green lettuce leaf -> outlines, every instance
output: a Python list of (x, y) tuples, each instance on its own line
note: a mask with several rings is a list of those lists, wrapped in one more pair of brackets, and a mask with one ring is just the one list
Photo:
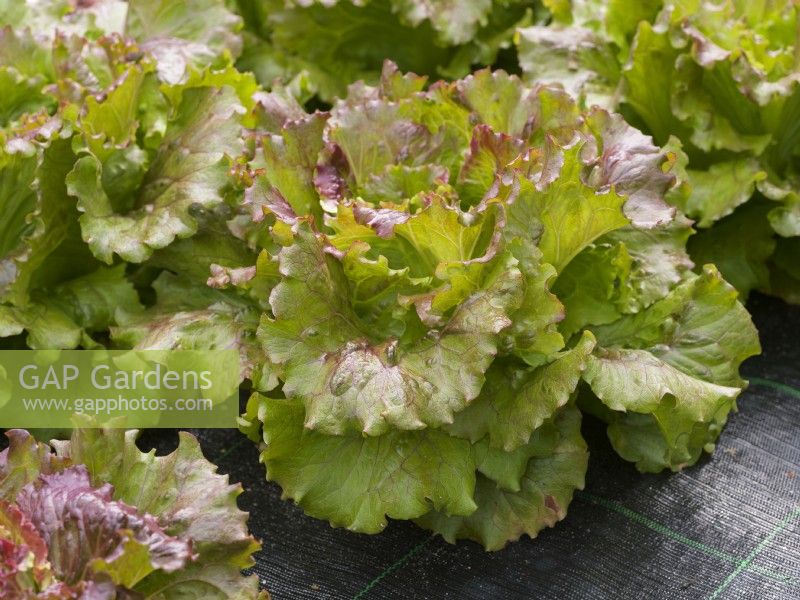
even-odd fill
[(250, 0), (237, 2), (244, 18), (246, 31), (244, 51), (238, 63), (241, 69), (254, 71), (263, 85), (270, 85), (278, 77), (287, 82), (305, 77), (304, 84), (326, 101), (345, 94), (349, 84), (358, 80), (374, 83), (379, 79), (382, 62), (390, 58), (404, 70), (434, 76), (460, 77), (468, 73), (472, 65), (492, 65), (501, 49), (510, 47), (515, 26), (529, 23), (536, 3), (529, 0), (481, 0), (477, 2), (462, 0), (434, 3), (417, 0), (346, 0), (301, 2), (277, 0)]
[[(282, 366), (283, 392), (306, 403), (306, 427), (333, 435), (355, 430), (372, 436), (387, 432), (387, 428), (414, 429), (446, 423), (480, 393), (484, 374), (498, 349), (499, 333), (511, 323), (507, 313), (519, 303), (522, 278), (512, 257), (471, 255), (483, 228), (481, 223), (469, 228), (458, 223), (456, 213), (434, 204), (395, 228), (395, 245), (400, 251), (408, 250), (413, 258), (407, 262), (452, 282), (450, 289), (408, 299), (416, 304), (416, 312), (401, 317), (410, 321), (400, 339), (381, 338), (358, 313), (359, 296), (375, 299), (386, 285), (397, 303), (398, 288), (388, 280), (393, 276), (386, 263), (372, 274), (376, 281), (362, 281), (362, 269), (382, 266), (357, 253), (337, 254), (300, 221), (292, 243), (280, 251), (281, 279), (269, 298), (274, 319), (263, 318), (258, 334), (271, 361)], [(447, 310), (457, 303), (451, 315), (439, 317), (438, 301)], [(470, 271), (463, 275), (457, 271), (465, 268)]]
[(259, 389), (270, 389), (276, 386), (270, 365), (261, 351), (256, 336), (260, 313), (258, 307), (247, 298), (237, 294), (210, 288), (187, 277), (180, 277), (164, 271), (151, 284), (158, 300), (145, 310), (122, 310), (117, 313), (115, 324), (110, 327), (110, 334), (113, 341), (118, 347), (159, 350), (200, 350), (233, 349), (239, 351), (242, 380), (249, 379)]
[(169, 83), (177, 83), (186, 79), (191, 68), (223, 67), (241, 52), (242, 42), (239, 32), (242, 24), (241, 18), (227, 10), (224, 0), (204, 0), (192, 2), (172, 2), (168, 0), (129, 0), (128, 5), (124, 33), (139, 41), (141, 49), (151, 54), (156, 61), (156, 67), (161, 79)]
[(616, 99), (616, 87), (620, 77), (620, 66), (616, 58), (613, 45), (587, 27), (551, 25), (547, 26), (534, 26), (518, 29), (515, 39), (520, 65), (527, 79), (531, 81), (558, 81), (585, 106), (596, 105), (613, 109)]
[(428, 513), (415, 522), (442, 535), (446, 540), (453, 542), (458, 538), (468, 538), (479, 542), (488, 550), (499, 550), (509, 541), (517, 540), (524, 534), (534, 537), (544, 528), (553, 526), (564, 517), (575, 490), (583, 488), (588, 459), (586, 445), (580, 434), (580, 413), (572, 406), (561, 412), (555, 420), (543, 426), (532, 435), (528, 443), (530, 458), (521, 479), (518, 492), (505, 490), (487, 476), (479, 475), (476, 483), (475, 498), (479, 508), (469, 516), (448, 515), (439, 511)]
[(612, 324), (592, 328), (599, 343), (586, 368), (584, 378), (596, 396), (611, 412), (599, 411), (610, 421), (609, 436), (616, 450), (625, 458), (636, 462), (641, 471), (657, 471), (667, 467), (678, 470), (697, 461), (703, 450), (711, 450), (744, 383), (738, 375), (738, 366), (745, 359), (760, 352), (756, 331), (743, 306), (737, 302), (737, 292), (724, 281), (713, 266), (705, 266), (701, 275), (690, 277), (661, 300), (637, 314), (623, 317)]
[(85, 37), (94, 40), (104, 35), (117, 34), (135, 39), (143, 51), (150, 53), (156, 61), (159, 75), (162, 80), (173, 84), (185, 80), (191, 68), (220, 67), (228, 63), (240, 53), (242, 42), (239, 32), (242, 22), (238, 16), (228, 11), (223, 0), (204, 0), (192, 3), (157, 0), (99, 0), (77, 3), (67, 0), (46, 1), (35, 0), (0, 12), (0, 25), (9, 25), (17, 29), (29, 28), (39, 37), (52, 39), (61, 36)]
[(527, 444), (532, 434), (544, 423), (554, 417), (569, 401), (587, 364), (587, 360), (595, 344), (593, 336), (587, 331), (574, 348), (555, 355), (551, 363), (532, 369), (526, 369), (514, 364), (494, 363), (487, 375), (487, 380), (478, 398), (458, 415), (455, 422), (446, 428), (451, 434), (476, 442), (486, 437), (491, 447), (511, 452)]
[[(77, 216), (74, 204), (67, 196), (64, 181), (74, 159), (68, 141), (58, 139), (62, 134), (56, 122), (52, 129), (46, 126), (32, 132), (26, 132), (26, 146), (18, 151), (13, 139), (6, 142), (5, 151), (0, 150), (0, 202), (5, 215), (0, 236), (0, 300), (17, 305), (25, 305), (30, 298), (30, 291), (42, 280), (57, 282), (47, 270), (51, 256), (64, 243), (75, 237), (74, 222)], [(59, 273), (61, 279), (65, 274), (77, 274), (82, 271), (77, 265)], [(9, 146), (16, 150), (9, 152)]]
[[(174, 116), (168, 124), (162, 144), (147, 168), (141, 163), (146, 157), (128, 157), (127, 164), (132, 159), (139, 162), (133, 167), (140, 172), (138, 189), (128, 190), (130, 198), (109, 197), (104, 180), (105, 165), (91, 152), (79, 158), (67, 179), (69, 193), (79, 199), (78, 208), (84, 213), (81, 218), (83, 236), (97, 257), (110, 264), (114, 253), (131, 262), (140, 262), (150, 256), (155, 249), (163, 248), (177, 238), (189, 237), (197, 231), (197, 224), (191, 213), (192, 207), (209, 208), (224, 201), (224, 188), (228, 183), (230, 157), (241, 152), (241, 129), (236, 116), (244, 110), (238, 105), (236, 93), (231, 88), (198, 87), (185, 90)], [(113, 189), (112, 194), (119, 194), (121, 190)]]
[(748, 201), (755, 190), (757, 182), (765, 178), (767, 174), (761, 170), (756, 160), (736, 160), (736, 161), (714, 163), (707, 171), (695, 171), (689, 170), (687, 174), (693, 186), (693, 190), (686, 203), (680, 207), (688, 217), (695, 219), (699, 228), (708, 227), (719, 219), (732, 213), (735, 208)]
[(286, 494), (297, 502), (311, 515), (327, 519), (334, 525), (374, 534), (386, 526), (386, 517), (408, 519), (422, 515), (433, 506), (451, 514), (468, 514), (475, 510), (472, 495), (475, 483), (475, 470), (469, 442), (436, 430), (417, 432), (394, 431), (375, 437), (355, 433), (342, 436), (330, 436), (304, 427), (305, 416), (302, 404), (292, 400), (264, 398), (256, 395), (249, 402), (261, 404), (264, 417), (263, 434), (266, 447), (262, 454), (269, 478), (279, 483)]

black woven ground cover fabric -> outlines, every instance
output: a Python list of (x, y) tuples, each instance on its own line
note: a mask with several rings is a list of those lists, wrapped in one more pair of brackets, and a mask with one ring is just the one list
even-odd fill
[[(569, 600), (634, 599), (800, 599), (800, 343), (800, 307), (790, 307), (774, 299), (754, 296), (748, 305), (762, 334), (763, 355), (745, 363), (743, 371), (752, 384), (739, 400), (740, 412), (733, 416), (718, 445), (717, 453), (679, 474), (642, 475), (612, 452), (602, 424), (587, 417), (583, 430), (592, 451), (586, 490), (576, 497), (564, 522), (533, 539), (525, 538), (496, 553), (487, 553), (471, 541), (452, 546), (407, 522), (393, 522), (381, 536), (366, 536), (332, 528), (325, 523), (306, 517), (293, 503), (281, 500), (279, 487), (265, 481), (255, 446), (234, 430), (197, 430), (207, 457), (246, 488), (239, 504), (251, 513), (250, 528), (265, 544), (254, 569), (276, 600), (313, 599), (565, 599)], [(167, 451), (176, 443), (175, 431), (149, 431), (140, 442)]]

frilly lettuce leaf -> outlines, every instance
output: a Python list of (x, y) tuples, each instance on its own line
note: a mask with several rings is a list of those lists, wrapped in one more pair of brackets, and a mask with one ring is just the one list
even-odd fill
[(564, 307), (561, 301), (550, 289), (557, 274), (555, 268), (550, 264), (542, 262), (541, 251), (528, 240), (514, 238), (509, 245), (511, 253), (518, 262), (524, 281), (524, 293), (519, 307), (512, 315), (512, 324), (504, 333), (507, 337), (506, 344), (510, 344), (516, 355), (530, 365), (536, 366), (546, 361), (548, 356), (562, 349), (565, 344), (564, 338), (558, 330), (558, 326), (565, 316)]
[[(399, 337), (381, 336), (371, 325), (368, 313), (359, 315), (359, 305), (389, 292), (397, 303), (398, 295), (415, 291), (408, 283), (393, 284), (386, 260), (375, 262), (352, 249), (342, 256), (331, 249), (300, 221), (293, 242), (280, 251), (281, 282), (271, 291), (270, 302), (274, 319), (264, 318), (258, 334), (271, 361), (282, 366), (283, 392), (306, 402), (306, 427), (333, 435), (355, 430), (372, 436), (387, 432), (387, 428), (414, 429), (446, 423), (479, 393), (485, 372), (498, 350), (499, 333), (511, 323), (508, 314), (520, 301), (522, 277), (511, 256), (482, 256), (478, 243), (483, 225), (463, 226), (435, 202), (394, 229), (396, 233), (378, 248), (393, 242), (399, 251), (409, 253), (406, 263), (421, 271), (417, 275), (452, 281), (448, 289), (408, 298), (417, 308), (398, 318), (407, 323)], [(478, 258), (475, 270), (467, 263)]]
[(579, 381), (595, 344), (594, 337), (587, 331), (580, 341), (572, 348), (553, 356), (552, 362), (534, 369), (528, 369), (516, 364), (496, 361), (487, 374), (487, 380), (478, 398), (465, 409), (458, 414), (454, 422), (446, 428), (451, 434), (469, 439), (474, 442), (487, 438), (490, 447), (511, 452), (528, 443), (531, 434), (555, 415), (567, 404)]
[(47, 545), (29, 519), (15, 505), (0, 501), (0, 526), (3, 555), (0, 580), (0, 593), (9, 598), (24, 597), (28, 585), (34, 589), (47, 589), (52, 587), (55, 583), (51, 567), (47, 558)]
[(528, 443), (529, 459), (519, 482), (519, 489), (515, 491), (505, 489), (486, 475), (479, 474), (475, 486), (475, 501), (479, 508), (469, 516), (449, 515), (440, 511), (433, 511), (417, 519), (417, 523), (442, 535), (446, 540), (453, 542), (458, 538), (468, 538), (479, 542), (488, 550), (500, 550), (508, 541), (518, 540), (524, 533), (534, 538), (544, 527), (551, 527), (566, 516), (566, 508), (571, 501), (575, 490), (583, 488), (588, 459), (586, 445), (580, 434), (580, 412), (570, 405), (560, 412), (558, 416), (535, 431)]
[(242, 41), (239, 33), (242, 23), (241, 18), (227, 10), (223, 0), (203, 0), (199, 2), (169, 2), (165, 0), (95, 0), (91, 2), (74, 2), (70, 0), (33, 0), (13, 9), (9, 8), (0, 12), (0, 25), (9, 25), (20, 30), (28, 28), (39, 38), (52, 39), (61, 36), (77, 36), (94, 40), (104, 35), (116, 34), (135, 39), (144, 51), (148, 52), (156, 59), (159, 76), (163, 81), (174, 84), (185, 80), (191, 68), (220, 67), (228, 63), (240, 53)]
[(354, 433), (341, 436), (331, 436), (304, 427), (304, 413), (302, 402), (254, 396), (251, 400), (265, 416), (263, 438), (266, 446), (262, 454), (269, 478), (280, 483), (286, 494), (297, 502), (310, 514), (356, 531), (375, 533), (386, 527), (386, 517), (407, 519), (419, 516), (435, 506), (451, 514), (468, 514), (476, 509), (472, 497), (475, 475), (469, 442), (436, 430), (416, 432), (394, 431), (375, 437)]
[(712, 164), (707, 170), (688, 170), (687, 175), (692, 184), (693, 189), (685, 204), (679, 206), (686, 215), (695, 220), (698, 228), (707, 228), (720, 219), (728, 215), (751, 198), (756, 188), (756, 184), (767, 176), (766, 172), (762, 171), (757, 161), (753, 159), (740, 159)]
[(615, 448), (624, 458), (634, 461), (642, 471), (657, 471), (667, 467), (678, 470), (697, 461), (703, 450), (711, 451), (730, 410), (735, 409), (735, 400), (744, 385), (738, 373), (738, 366), (745, 359), (760, 352), (757, 334), (743, 306), (737, 302), (737, 292), (724, 281), (713, 266), (706, 266), (700, 275), (689, 277), (665, 297), (639, 313), (623, 317), (614, 323), (593, 328), (598, 345), (586, 368), (584, 378), (596, 396), (610, 411), (598, 411), (610, 422), (609, 435)]
[(17, 6), (4, 8), (0, 14), (0, 22), (11, 25), (16, 28), (28, 28), (42, 36), (54, 36), (57, 32), (92, 37), (119, 30), (124, 25), (126, 3), (119, 0), (100, 0), (89, 3), (75, 3), (68, 0), (33, 0), (22, 3)]
[(110, 429), (81, 429), (75, 429), (71, 441), (57, 443), (56, 450), (59, 456), (94, 468), (90, 473), (93, 483), (108, 482), (115, 487), (115, 499), (134, 505), (140, 510), (155, 515), (163, 524), (168, 534), (190, 538), (200, 560), (215, 564), (226, 562), (243, 568), (252, 564), (250, 556), (258, 546), (254, 539), (247, 534), (245, 513), (236, 508), (235, 498), (242, 492), (241, 486), (229, 484), (226, 476), (216, 474), (216, 468), (203, 457), (198, 440), (189, 434), (182, 431), (177, 451), (165, 456), (156, 456), (154, 452), (142, 453), (134, 444), (139, 432)]
[(690, 225), (690, 221), (678, 213), (672, 221), (651, 229), (645, 229), (632, 226), (612, 232), (600, 240), (599, 242), (624, 245), (631, 260), (628, 282), (630, 291), (625, 293), (627, 310), (622, 312), (631, 312), (650, 305), (657, 300), (664, 297), (675, 285), (681, 282), (695, 265), (686, 249), (687, 241), (694, 232)]
[(6, 434), (10, 441), (9, 447), (0, 453), (0, 497), (7, 502), (13, 501), (22, 488), (42, 474), (48, 475), (59, 471), (69, 465), (68, 461), (53, 454), (52, 449), (45, 444), (38, 443), (34, 437), (26, 432), (14, 430)]
[(613, 46), (589, 28), (578, 26), (551, 25), (524, 27), (516, 32), (515, 39), (521, 67), (527, 78), (533, 81), (558, 81), (569, 92), (587, 104), (613, 109), (620, 67), (615, 55)]
[(45, 93), (44, 86), (55, 78), (53, 61), (46, 45), (37, 40), (30, 31), (12, 29), (10, 26), (1, 27), (2, 20), (0, 16), (0, 79), (6, 92), (0, 100), (0, 126), (4, 126), (17, 120), (29, 113), (36, 113), (42, 110), (52, 110), (55, 104), (54, 99)]
[(558, 329), (568, 338), (585, 326), (609, 324), (626, 314), (634, 314), (667, 295), (674, 286), (682, 282), (694, 266), (686, 250), (686, 242), (693, 231), (684, 217), (677, 216), (673, 222), (650, 229), (643, 229), (632, 226), (624, 227), (600, 238), (577, 255), (555, 282), (553, 290), (564, 304), (566, 316)]
[(50, 475), (41, 475), (22, 489), (14, 500), (15, 504), (30, 522), (47, 545), (49, 562), (57, 578), (68, 583), (79, 581), (88, 568), (107, 575), (118, 585), (132, 588), (138, 580), (159, 569), (170, 572), (183, 568), (192, 557), (191, 542), (167, 535), (152, 515), (139, 513), (136, 509), (121, 502), (112, 500), (113, 488), (108, 484), (93, 488), (85, 465), (76, 465)]
[[(0, 236), (0, 300), (23, 306), (29, 299), (31, 290), (42, 270), (47, 268), (47, 261), (54, 252), (70, 235), (76, 214), (74, 204), (67, 196), (64, 179), (74, 159), (68, 141), (58, 139), (62, 129), (55, 123), (52, 130), (42, 128), (32, 131), (10, 131), (12, 139), (5, 142), (5, 149), (0, 151), (0, 202), (5, 215)], [(16, 144), (17, 135), (26, 137)]]
[(101, 267), (93, 272), (54, 286), (35, 290), (29, 302), (23, 306), (0, 305), (0, 336), (5, 337), (27, 332), (27, 345), (34, 349), (72, 349), (78, 347), (92, 348), (99, 345), (92, 335), (103, 334), (116, 323), (119, 309), (136, 313), (142, 310), (138, 295), (124, 274), (124, 264), (113, 268)]
[(520, 65), (526, 77), (531, 80), (559, 82), (585, 106), (596, 105), (611, 109), (615, 108), (619, 99), (621, 71), (627, 57), (633, 36), (640, 21), (651, 21), (662, 7), (663, 0), (647, 0), (631, 4), (623, 0), (575, 0), (564, 2), (557, 0), (546, 0), (542, 3), (551, 11), (552, 19), (548, 26), (536, 25), (519, 29), (515, 36)]
[(80, 241), (75, 202), (68, 197), (64, 180), (75, 159), (68, 139), (69, 129), (56, 118), (43, 120), (33, 128), (12, 128), (6, 134), (5, 151), (0, 151), (0, 201), (9, 216), (2, 233), (0, 292), (0, 336), (10, 336), (27, 332), (27, 344), (34, 348), (74, 348), (80, 345), (89, 347), (96, 345), (91, 336), (106, 331), (114, 321), (116, 308), (122, 306), (131, 312), (139, 309), (139, 299), (131, 284), (125, 279), (123, 265), (103, 270)]
[(541, 223), (542, 234), (538, 242), (543, 261), (553, 265), (557, 272), (561, 272), (583, 248), (606, 233), (625, 226), (629, 222), (622, 210), (626, 198), (613, 191), (601, 193), (581, 181), (580, 173), (582, 166), (580, 156), (582, 147), (576, 146), (563, 152), (561, 169), (550, 173), (555, 180), (541, 192), (529, 184), (523, 183), (522, 191), (509, 210), (509, 226), (513, 235), (523, 235), (522, 230), (532, 222)]
[(583, 250), (567, 267), (559, 276), (554, 287), (555, 294), (564, 304), (565, 319), (559, 324), (559, 330), (567, 339), (587, 325), (600, 325), (616, 321), (621, 316), (628, 311), (627, 306), (632, 291), (629, 285), (632, 260), (625, 243), (597, 243)]
[[(141, 262), (150, 256), (154, 250), (165, 247), (177, 238), (189, 237), (197, 231), (197, 224), (191, 213), (192, 207), (209, 208), (224, 201), (224, 189), (229, 183), (230, 158), (243, 150), (238, 115), (244, 112), (233, 88), (202, 86), (184, 90), (158, 149), (152, 156), (135, 146), (128, 146), (129, 151), (112, 152), (104, 162), (91, 147), (84, 151), (67, 178), (68, 192), (79, 199), (78, 208), (84, 213), (81, 218), (83, 236), (97, 257), (110, 264), (114, 253), (131, 262)], [(133, 174), (129, 186), (112, 187), (105, 174), (106, 169), (114, 169), (116, 159)], [(141, 92), (118, 86), (96, 110), (102, 110), (105, 103), (131, 102), (130, 96)], [(122, 140), (110, 140), (124, 143), (131, 136), (127, 131)], [(137, 77), (133, 69), (130, 77)]]
[[(387, 518), (420, 518), (419, 523), (444, 535), (451, 542), (458, 536), (476, 539), (494, 551), (524, 533), (534, 536), (543, 526), (552, 526), (564, 516), (574, 490), (582, 487), (588, 455), (579, 431), (580, 415), (571, 404), (541, 426), (513, 453), (490, 448), (484, 440), (476, 444), (435, 429), (405, 432), (394, 430), (376, 437), (353, 434), (330, 436), (303, 428), (304, 412), (301, 402), (286, 399), (269, 399), (257, 394), (251, 397), (242, 425), (256, 441), (263, 421), (262, 461), (266, 464), (268, 478), (281, 484), (286, 494), (311, 514), (352, 530), (375, 533), (385, 528)], [(514, 514), (495, 514), (499, 503), (495, 493), (508, 497)], [(491, 476), (506, 484), (506, 488), (498, 490)]]
[(220, 67), (224, 66), (241, 53), (242, 41), (239, 31), (243, 20), (227, 9), (224, 0), (205, 0), (190, 2), (175, 2), (168, 0), (129, 0), (125, 24), (124, 34), (137, 40), (144, 51), (150, 53), (155, 59), (160, 78), (169, 83), (177, 83), (186, 79), (191, 68)]
[(777, 183), (773, 180), (766, 180), (762, 178), (759, 182), (758, 189), (766, 199), (776, 202), (779, 206), (774, 206), (767, 215), (769, 223), (775, 232), (780, 236), (786, 238), (800, 237), (800, 191), (798, 191), (798, 181), (797, 174), (793, 174), (781, 183)]
[(241, 379), (250, 379), (258, 389), (270, 389), (276, 386), (271, 366), (261, 350), (256, 337), (260, 314), (258, 306), (247, 298), (235, 293), (213, 289), (201, 283), (195, 283), (188, 276), (181, 277), (163, 271), (152, 284), (156, 297), (156, 303), (142, 311), (119, 311), (116, 316), (116, 324), (110, 328), (110, 335), (116, 345), (127, 348), (192, 350), (235, 349), (240, 353)]

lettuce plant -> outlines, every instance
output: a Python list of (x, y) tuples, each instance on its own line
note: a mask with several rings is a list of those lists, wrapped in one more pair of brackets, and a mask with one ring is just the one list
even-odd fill
[(252, 397), (241, 427), (262, 445), (267, 475), (310, 514), (357, 531), (378, 532), (388, 517), (414, 519), (450, 540), (467, 536), (494, 550), (525, 533), (531, 535), (563, 518), (574, 490), (582, 487), (588, 459), (575, 403), (609, 421), (609, 435), (617, 451), (643, 470), (680, 469), (711, 450), (743, 384), (737, 373), (739, 362), (758, 351), (757, 335), (733, 288), (709, 264), (695, 274), (684, 246), (691, 230), (686, 219), (664, 201), (668, 195), (683, 193), (676, 176), (677, 154), (660, 149), (616, 115), (597, 108), (583, 113), (560, 87), (528, 86), (503, 72), (481, 71), (451, 84), (440, 82), (425, 90), (425, 78), (402, 74), (389, 62), (377, 87), (358, 85), (328, 113), (308, 113), (277, 92), (263, 98), (261, 171), (246, 196), (258, 219), (271, 225), (272, 242), (253, 269), (231, 272), (216, 282), (246, 289), (271, 288), (257, 335), (279, 386)]
[(517, 35), (520, 64), (530, 79), (561, 81), (587, 105), (596, 104), (620, 110), (632, 124), (653, 135), (658, 144), (679, 143), (688, 156), (686, 174), (692, 193), (676, 198), (676, 204), (694, 221), (701, 232), (690, 241), (691, 254), (700, 262), (715, 262), (728, 279), (745, 295), (751, 288), (775, 293), (794, 303), (800, 301), (800, 273), (797, 269), (800, 229), (798, 190), (798, 112), (800, 105), (797, 23), (799, 18), (797, 3), (787, 0), (765, 3), (659, 0), (637, 3), (581, 1), (572, 3), (550, 2), (554, 17), (552, 25), (522, 28)]
[[(7, 337), (27, 333), (26, 344), (34, 348), (90, 347), (107, 342), (108, 327), (116, 322), (116, 313), (135, 314), (143, 307), (124, 266), (113, 255), (138, 264), (175, 239), (196, 233), (199, 213), (223, 203), (231, 160), (243, 147), (240, 94), (245, 100), (257, 86), (251, 76), (213, 68), (228, 64), (237, 46), (239, 19), (219, 3), (208, 2), (204, 18), (216, 17), (208, 27), (186, 3), (136, 1), (130, 3), (109, 1), (86, 3), (32, 2), (11, 6), (0, 16), (8, 25), (0, 31), (0, 76), (12, 82), (16, 94), (3, 95), (0, 113), (0, 201), (6, 216), (0, 234), (0, 335)], [(221, 77), (237, 89), (217, 83)]]
[(137, 431), (76, 429), (69, 441), (52, 441), (53, 447), (37, 442), (26, 430), (8, 430), (9, 447), (0, 454), (0, 592), (4, 598), (57, 599), (175, 598), (192, 597), (228, 599), (267, 598), (259, 589), (257, 576), (243, 577), (239, 570), (252, 564), (251, 556), (260, 546), (247, 532), (246, 515), (235, 506), (242, 487), (230, 485), (203, 456), (196, 438), (183, 432), (177, 449), (171, 455), (156, 457), (154, 452), (142, 453), (136, 446)]
[(237, 0), (236, 4), (245, 22), (244, 49), (238, 64), (242, 70), (252, 70), (266, 87), (276, 78), (292, 82), (296, 89), (328, 101), (345, 93), (349, 84), (358, 80), (377, 81), (384, 59), (393, 59), (402, 69), (435, 76), (458, 77), (466, 75), (474, 65), (493, 65), (500, 50), (510, 47), (515, 27), (531, 23), (541, 8), (535, 0), (458, 0), (446, 2), (431, 2), (424, 0)]
[[(526, 83), (504, 72), (483, 70), (448, 84), (401, 72), (391, 61), (373, 75), (373, 58), (354, 69), (376, 84), (357, 83), (327, 112), (307, 112), (294, 97), (296, 84), (263, 92), (253, 75), (234, 69), (239, 22), (220, 2), (207, 3), (216, 18), (204, 29), (183, 4), (140, 0), (69, 5), (30, 2), (3, 15), (4, 76), (13, 77), (30, 92), (4, 98), (0, 183), (0, 201), (13, 217), (3, 224), (0, 278), (0, 333), (7, 343), (40, 347), (236, 348), (242, 356), (241, 375), (255, 389), (240, 426), (260, 446), (268, 475), (309, 514), (356, 531), (378, 532), (390, 518), (414, 519), (449, 539), (472, 538), (493, 549), (562, 520), (575, 489), (583, 487), (588, 452), (580, 433), (581, 410), (603, 418), (616, 451), (645, 471), (684, 468), (712, 449), (744, 383), (737, 375), (740, 362), (759, 350), (755, 331), (734, 290), (712, 265), (694, 265), (685, 248), (693, 229), (680, 210), (689, 196), (685, 155), (674, 143), (659, 147), (620, 116), (601, 108), (583, 110), (561, 87)], [(145, 527), (157, 510), (99, 488), (106, 480), (92, 479), (90, 492), (78, 471), (70, 475), (98, 502), (129, 501), (144, 524), (137, 540), (161, 533)], [(448, 20), (421, 3), (392, 3), (398, 18), (453, 34)], [(269, 18), (341, 10), (345, 2), (286, 6)], [(475, 32), (484, 27), (484, 4), (474, 18)], [(354, 11), (377, 9), (377, 2), (346, 6)], [(255, 17), (238, 4), (250, 28)], [(126, 480), (108, 480), (120, 494)], [(165, 536), (179, 537), (159, 520)]]
[[(0, 24), (17, 29), (28, 29), (34, 38), (78, 42), (74, 38), (97, 39), (110, 34), (118, 34), (137, 41), (142, 50), (156, 57), (159, 73), (164, 80), (174, 83), (183, 78), (190, 67), (223, 66), (240, 53), (242, 44), (240, 33), (242, 19), (226, 8), (223, 0), (196, 0), (192, 2), (163, 0), (29, 0), (25, 2), (5, 2), (0, 8)], [(14, 60), (2, 68), (3, 78), (31, 85), (35, 94), (42, 90), (36, 85), (35, 76), (45, 74), (41, 71), (43, 55), (38, 51), (35, 62), (32, 56), (10, 55)], [(16, 93), (4, 98), (2, 102), (25, 100), (24, 88), (17, 87)], [(53, 53), (67, 60), (68, 49), (62, 49)], [(91, 78), (92, 73), (84, 71), (86, 77)], [(28, 42), (28, 49), (35, 47)], [(57, 69), (56, 74), (64, 73)]]

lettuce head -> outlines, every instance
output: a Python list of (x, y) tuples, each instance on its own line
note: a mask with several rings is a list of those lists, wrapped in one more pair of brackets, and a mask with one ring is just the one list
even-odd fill
[(267, 225), (270, 233), (257, 263), (251, 269), (220, 272), (215, 284), (247, 294), (260, 289), (263, 314), (256, 334), (273, 380), (249, 401), (241, 428), (261, 445), (267, 475), (310, 514), (356, 531), (378, 532), (389, 518), (413, 519), (449, 539), (472, 538), (493, 550), (562, 519), (575, 489), (582, 488), (588, 453), (580, 434), (580, 407), (606, 419), (614, 448), (643, 470), (682, 469), (711, 449), (744, 384), (738, 375), (738, 363), (759, 350), (756, 333), (734, 290), (711, 264), (696, 272), (684, 246), (691, 232), (688, 220), (665, 199), (682, 187), (677, 153), (659, 147), (617, 115), (599, 108), (583, 111), (559, 86), (529, 85), (501, 71), (482, 70), (460, 81), (430, 84), (387, 63), (377, 86), (357, 85), (328, 112), (308, 113), (280, 90), (260, 97), (257, 111), (261, 133), (245, 202), (253, 220)]
[(242, 487), (228, 484), (227, 477), (216, 474), (216, 468), (204, 459), (196, 438), (184, 432), (174, 453), (156, 457), (155, 452), (143, 453), (136, 447), (137, 430), (78, 428), (69, 440), (38, 443), (26, 430), (8, 430), (9, 447), (0, 454), (0, 590), (6, 598), (56, 599), (65, 598), (88, 599), (197, 597), (227, 599), (265, 598), (255, 576), (243, 577), (240, 570), (251, 565), (259, 544), (247, 533), (246, 515), (235, 506)]
[(568, 4), (551, 1), (552, 23), (519, 29), (516, 38), (521, 66), (530, 80), (561, 82), (587, 106), (595, 104), (620, 111), (631, 124), (652, 135), (658, 144), (669, 144), (686, 152), (685, 175), (688, 187), (686, 193), (673, 195), (671, 201), (696, 223), (699, 232), (688, 245), (697, 263), (713, 262), (745, 296), (752, 288), (772, 293), (797, 303), (800, 284), (794, 264), (798, 261), (797, 249), (800, 176), (800, 134), (797, 126), (800, 107), (800, 69), (797, 46), (798, 5), (790, 0), (763, 3), (660, 0), (639, 3), (579, 1)]

